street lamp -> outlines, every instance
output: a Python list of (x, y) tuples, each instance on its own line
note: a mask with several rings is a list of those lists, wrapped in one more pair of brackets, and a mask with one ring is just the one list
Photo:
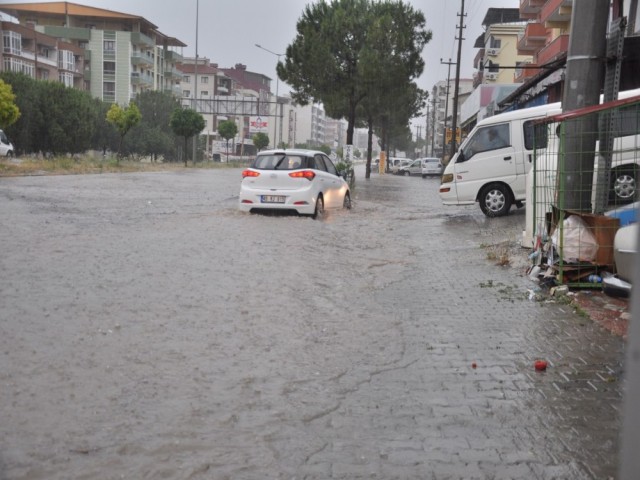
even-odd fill
[[(278, 143), (277, 138), (277, 126), (278, 114), (277, 110), (278, 100), (278, 95), (279, 79), (276, 71), (276, 98), (275, 113), (276, 113), (274, 121), (274, 148), (277, 148)], [(279, 54), (272, 51), (256, 43), (255, 46), (263, 50), (276, 56), (278, 63), (281, 56), (285, 54)]]

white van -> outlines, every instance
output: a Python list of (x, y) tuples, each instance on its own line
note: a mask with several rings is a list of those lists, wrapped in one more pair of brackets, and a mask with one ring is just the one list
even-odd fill
[[(526, 178), (532, 166), (533, 161), (534, 131), (534, 120), (562, 113), (560, 102), (509, 112), (484, 119), (475, 126), (444, 170), (439, 191), (442, 202), (446, 205), (466, 205), (478, 202), (483, 213), (489, 217), (506, 215), (513, 204), (521, 207), (526, 198)], [(619, 166), (614, 173), (615, 182), (619, 181), (615, 175), (622, 175), (625, 186), (630, 182), (628, 169)], [(619, 99), (640, 95), (640, 89), (620, 93)], [(550, 145), (556, 145), (556, 138), (549, 138)], [(618, 159), (618, 163), (629, 163), (634, 160), (622, 162)], [(634, 196), (636, 180), (634, 175)]]
[(12, 157), (14, 154), (14, 148), (5, 133), (0, 129), (0, 156), (8, 157)]
[(478, 123), (463, 142), (444, 170), (439, 191), (442, 202), (446, 205), (465, 205), (479, 202), (481, 210), (489, 217), (506, 215), (512, 204), (521, 205), (526, 195), (526, 175), (531, 168), (533, 160), (533, 142), (534, 120), (561, 113), (560, 103), (546, 105), (504, 113), (484, 119)]

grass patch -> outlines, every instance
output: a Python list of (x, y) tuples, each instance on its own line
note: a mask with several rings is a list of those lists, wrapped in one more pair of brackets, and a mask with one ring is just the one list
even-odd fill
[(497, 244), (488, 244), (484, 243), (480, 244), (480, 248), (486, 250), (486, 255), (487, 259), (495, 263), (500, 266), (507, 266), (511, 265), (511, 259), (509, 250), (509, 246), (508, 242), (504, 242)]
[[(146, 172), (185, 169), (183, 162), (163, 163), (153, 163), (127, 159), (122, 159), (118, 162), (115, 156), (108, 157), (76, 156), (59, 156), (61, 157), (45, 158), (26, 157), (18, 158), (6, 158), (0, 159), (0, 176), (4, 177), (15, 176), (44, 175), (87, 174), (137, 172)], [(211, 169), (224, 168), (239, 168), (247, 166), (248, 162), (235, 161), (225, 162), (199, 162), (194, 166), (189, 160), (187, 168)]]

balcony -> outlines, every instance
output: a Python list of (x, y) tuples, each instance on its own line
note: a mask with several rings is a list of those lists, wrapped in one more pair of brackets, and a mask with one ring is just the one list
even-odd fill
[(78, 40), (89, 41), (91, 38), (91, 30), (87, 28), (72, 27), (50, 26), (46, 25), (44, 28), (44, 33), (51, 36), (60, 38), (64, 38), (72, 40)]
[(530, 55), (544, 47), (547, 37), (547, 30), (543, 24), (535, 22), (529, 22), (525, 28), (524, 33), (518, 37), (517, 51), (519, 55)]
[(153, 66), (154, 62), (152, 58), (141, 52), (134, 52), (131, 56), (131, 64), (137, 66), (141, 65), (146, 66)]
[(165, 66), (164, 70), (164, 74), (167, 79), (172, 79), (170, 78), (177, 79), (182, 78), (182, 73), (175, 68), (176, 67), (169, 66)]
[(568, 52), (569, 40), (569, 34), (560, 35), (545, 47), (538, 52), (537, 57), (537, 65), (544, 65), (551, 61), (556, 59), (562, 54)]
[[(537, 74), (541, 69), (535, 68), (536, 64), (529, 62), (524, 62), (519, 64), (520, 68), (516, 68), (514, 72), (514, 83), (522, 83), (531, 77)], [(521, 68), (525, 66), (527, 68)]]
[(520, 7), (519, 5), (520, 17), (522, 19), (536, 19), (540, 11), (546, 0), (520, 0)]
[(167, 50), (166, 52), (165, 50), (165, 60), (169, 62), (178, 63), (182, 63), (183, 61), (183, 56), (176, 52), (171, 50)]
[(148, 47), (154, 47), (155, 43), (153, 39), (144, 34), (140, 32), (131, 32), (131, 42), (135, 45), (140, 45)]
[(540, 21), (545, 24), (548, 28), (560, 28), (565, 27), (571, 22), (571, 16), (573, 0), (548, 0), (546, 4), (542, 8), (540, 14)]
[(138, 73), (140, 72), (131, 72), (131, 85), (149, 86), (153, 86), (153, 77), (149, 75)]

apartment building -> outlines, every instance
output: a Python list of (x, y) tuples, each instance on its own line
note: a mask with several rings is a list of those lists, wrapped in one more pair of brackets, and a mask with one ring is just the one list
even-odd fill
[[(139, 93), (148, 90), (168, 91), (177, 95), (180, 91), (179, 86), (180, 78), (175, 67), (182, 59), (178, 49), (187, 45), (178, 39), (162, 34), (154, 24), (142, 17), (68, 2), (39, 2), (35, 3), (12, 3), (0, 4), (0, 11), (17, 19), (20, 25), (33, 31), (35, 52), (46, 51), (46, 45), (37, 46), (37, 42), (42, 42), (41, 38), (53, 38), (58, 40), (58, 76), (65, 84), (89, 91), (92, 95), (105, 101), (126, 104)], [(24, 62), (28, 63), (30, 57), (5, 61), (6, 43), (17, 45), (16, 34), (24, 35), (24, 31), (13, 28), (3, 32), (4, 49), (2, 68), (18, 69)], [(37, 72), (34, 53), (34, 68), (24, 67), (24, 71), (35, 78), (41, 78), (53, 72), (46, 73), (40, 56), (40, 77)]]
[(18, 72), (42, 80), (57, 80), (70, 87), (85, 89), (83, 76), (84, 64), (84, 50), (72, 44), (48, 35), (37, 32), (32, 25), (21, 25), (13, 22), (1, 21), (0, 26), (0, 32), (3, 42), (3, 47), (0, 53), (0, 70), (5, 71)]
[[(527, 21), (526, 27), (518, 39), (518, 52), (532, 55), (531, 61), (522, 67), (528, 67), (516, 70), (516, 80), (522, 82), (521, 86), (499, 104), (502, 109), (523, 108), (536, 105), (561, 101), (563, 95), (566, 60), (569, 46), (573, 0), (520, 0), (520, 17)], [(615, 22), (625, 16), (627, 24), (624, 30), (624, 44), (619, 89), (624, 90), (640, 87), (637, 66), (640, 62), (640, 11), (637, 0), (630, 0), (623, 2), (611, 2), (611, 10), (609, 36), (615, 29)]]
[(517, 65), (531, 61), (531, 55), (520, 52), (517, 47), (519, 37), (525, 29), (526, 23), (520, 19), (519, 8), (489, 8), (482, 22), (485, 30), (476, 40), (474, 46), (479, 49), (474, 61), (474, 66), (477, 70), (474, 76), (474, 86), (481, 84), (491, 83), (506, 84), (515, 83), (514, 70)]
[[(434, 129), (434, 151), (436, 155), (442, 154), (443, 148), (445, 141), (445, 126), (450, 129), (452, 124), (454, 89), (455, 91), (455, 79), (450, 79), (437, 82), (432, 89), (431, 98), (435, 100)], [(462, 105), (465, 99), (473, 92), (474, 79), (459, 79), (459, 99), (458, 104)], [(460, 125), (460, 109), (458, 109), (457, 124)]]

